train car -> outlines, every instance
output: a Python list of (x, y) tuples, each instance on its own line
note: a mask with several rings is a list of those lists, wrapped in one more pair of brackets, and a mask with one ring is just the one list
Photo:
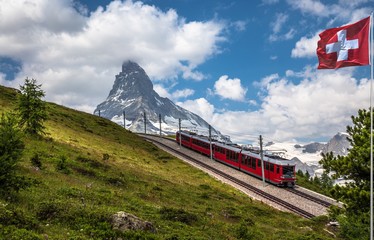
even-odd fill
[[(281, 186), (294, 187), (296, 179), (295, 174), (295, 162), (291, 160), (286, 159), (276, 156), (264, 155), (263, 158), (264, 162), (263, 163), (265, 180), (275, 185)], [(241, 171), (248, 173), (262, 179), (262, 167), (261, 158), (259, 154), (247, 151), (242, 152), (242, 159), (240, 167)]]
[(183, 146), (193, 149), (193, 150), (205, 155), (210, 156), (210, 142), (208, 139), (201, 136), (197, 136), (197, 135), (182, 131), (180, 135), (179, 130), (176, 135), (176, 141), (179, 142), (179, 137), (181, 134), (181, 142)]
[(214, 159), (223, 163), (227, 165), (229, 165), (237, 169), (240, 169), (241, 149), (239, 148), (228, 145), (226, 145), (222, 143), (215, 142), (213, 145), (213, 157)]
[[(179, 130), (176, 134), (176, 141), (185, 147), (190, 148), (191, 148), (192, 135), (190, 133), (184, 132), (179, 133)], [(181, 140), (180, 138), (181, 136)]]
[[(266, 155), (263, 156), (263, 163), (262, 165), (260, 153), (244, 150), (237, 146), (232, 146), (217, 142), (212, 142), (212, 153), (213, 159), (229, 166), (237, 169), (246, 173), (262, 179), (263, 174), (262, 171), (262, 167), (264, 167), (264, 175), (266, 181), (278, 186), (294, 187), (296, 181), (295, 162), (278, 156)], [(210, 156), (210, 142), (207, 138), (186, 132), (179, 133), (179, 130), (176, 134), (176, 141), (179, 143), (181, 135), (181, 141), (182, 145), (205, 155)]]

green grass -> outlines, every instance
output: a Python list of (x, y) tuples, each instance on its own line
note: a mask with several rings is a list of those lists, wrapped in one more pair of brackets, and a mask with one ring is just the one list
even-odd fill
[[(33, 185), (28, 189), (0, 197), (0, 238), (9, 239), (43, 239), (47, 236), (51, 239), (115, 239), (120, 237), (126, 239), (331, 239), (323, 229), (327, 220), (324, 216), (313, 220), (307, 220), (288, 213), (278, 211), (260, 202), (253, 200), (239, 191), (212, 178), (207, 174), (166, 153), (143, 139), (108, 120), (60, 106), (52, 103), (48, 103), (49, 120), (45, 123), (48, 135), (42, 138), (25, 137), (26, 148), (19, 166), (19, 174), (32, 179)], [(151, 223), (158, 229), (156, 233), (136, 231), (121, 233), (112, 230), (109, 220), (110, 216), (119, 211), (125, 211)], [(16, 104), (16, 91), (0, 86), (0, 113), (14, 109)]]

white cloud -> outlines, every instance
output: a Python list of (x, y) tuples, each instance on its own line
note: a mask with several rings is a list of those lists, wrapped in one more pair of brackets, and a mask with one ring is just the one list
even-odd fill
[[(157, 8), (140, 2), (124, 1), (112, 1), (105, 7), (100, 7), (89, 15), (85, 15), (84, 10), (77, 11), (71, 0), (26, 0), (14, 1), (0, 0), (0, 45), (1, 55), (22, 62), (22, 69), (11, 83), (16, 88), (27, 77), (36, 78), (46, 92), (48, 101), (60, 103), (83, 110), (90, 111), (99, 103), (105, 99), (113, 83), (115, 74), (120, 71), (122, 62), (130, 59), (136, 61), (144, 68), (151, 79), (171, 79), (180, 76), (191, 79), (200, 80), (205, 77), (203, 73), (196, 71), (197, 67), (213, 55), (220, 53), (218, 44), (226, 39), (222, 36), (225, 25), (214, 20), (201, 22), (188, 22), (173, 10), (164, 12)], [(10, 83), (3, 80), (0, 83), (4, 85)]]
[(196, 92), (192, 89), (184, 89), (182, 90), (178, 90), (172, 93), (172, 98), (175, 99), (186, 98), (194, 94)]
[[(269, 75), (257, 83), (264, 95), (260, 109), (256, 111), (224, 111), (220, 113), (215, 112), (211, 118), (206, 120), (223, 133), (231, 136), (234, 141), (243, 142), (253, 141), (253, 138), (261, 134), (269, 141), (287, 141), (298, 138), (301, 136), (306, 139), (321, 138), (321, 137), (330, 138), (339, 131), (345, 131), (347, 125), (351, 125), (350, 115), (356, 115), (358, 109), (369, 107), (369, 83), (368, 79), (364, 79), (358, 80), (352, 77), (354, 69), (342, 69), (339, 71), (317, 71), (308, 67), (302, 72), (287, 71), (287, 77), (283, 78), (276, 74)], [(288, 77), (298, 77), (303, 80), (298, 84), (294, 84)]]
[(227, 75), (223, 75), (215, 82), (214, 87), (214, 93), (224, 98), (239, 101), (244, 101), (245, 99), (245, 95), (247, 91), (247, 89), (242, 86), (241, 83), (240, 79), (236, 78), (232, 79), (229, 79)]
[(279, 2), (279, 0), (262, 0), (262, 4), (266, 5), (270, 5), (275, 4)]
[(232, 22), (232, 24), (231, 24), (236, 30), (240, 32), (241, 31), (247, 30), (246, 29), (247, 22), (245, 21), (234, 21), (236, 22)]
[(182, 98), (186, 98), (193, 95), (196, 92), (192, 89), (187, 88), (185, 89), (178, 89), (171, 93), (168, 92), (172, 91), (170, 89), (174, 86), (172, 86), (169, 88), (165, 88), (163, 85), (159, 84), (154, 84), (154, 86), (153, 88), (155, 91), (159, 96), (168, 98), (173, 101), (177, 101), (181, 99)]
[(153, 88), (156, 93), (161, 97), (169, 98), (170, 99), (172, 98), (171, 93), (170, 95), (168, 89), (166, 89), (163, 85), (159, 84), (154, 84)]
[(330, 25), (336, 25), (336, 21), (344, 22), (344, 24), (351, 23), (359, 20), (370, 15), (373, 9), (363, 7), (363, 8), (358, 7), (364, 3), (368, 3), (368, 0), (341, 0), (336, 4), (324, 4), (320, 1), (316, 0), (287, 0), (287, 3), (293, 8), (300, 11), (304, 14), (308, 14), (314, 16), (321, 17), (319, 18), (333, 17), (329, 24)]
[(331, 13), (331, 9), (330, 9), (323, 4), (319, 1), (313, 0), (287, 0), (287, 1), (293, 8), (301, 10), (303, 13), (307, 13), (318, 16), (327, 16)]
[(318, 33), (311, 38), (303, 37), (298, 41), (297, 41), (295, 46), (292, 50), (291, 55), (293, 58), (297, 58), (308, 57), (306, 58), (316, 57), (317, 42), (320, 40)]
[(269, 41), (273, 41), (272, 42), (280, 40), (288, 40), (293, 38), (296, 32), (296, 30), (292, 28), (288, 30), (288, 32), (281, 34), (281, 31), (284, 27), (289, 18), (289, 14), (279, 13), (277, 15), (276, 13), (276, 18), (271, 24), (272, 29), (272, 33), (269, 37)]
[(205, 98), (200, 98), (198, 99), (192, 100), (188, 100), (184, 102), (177, 102), (177, 106), (178, 105), (198, 115), (208, 122), (211, 122), (211, 119), (213, 119), (213, 115), (215, 110), (214, 106), (208, 102)]
[(283, 26), (287, 21), (289, 17), (287, 14), (282, 13), (278, 13), (277, 15), (276, 13), (276, 18), (272, 23), (272, 29), (273, 33), (279, 33)]

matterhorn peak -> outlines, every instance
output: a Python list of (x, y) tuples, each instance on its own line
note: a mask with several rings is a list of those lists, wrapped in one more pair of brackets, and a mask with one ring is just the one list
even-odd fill
[[(96, 107), (94, 114), (107, 118), (121, 125), (134, 132), (144, 132), (144, 119), (146, 119), (147, 131), (159, 132), (160, 120), (159, 118), (161, 114), (162, 132), (165, 134), (174, 133), (179, 127), (179, 118), (184, 129), (188, 129), (199, 132), (199, 131), (208, 132), (209, 124), (199, 116), (181, 107), (176, 105), (170, 99), (161, 97), (154, 91), (152, 82), (144, 70), (136, 62), (130, 61), (125, 61), (122, 65), (122, 71), (115, 76), (115, 80), (112, 88), (106, 100)], [(213, 129), (213, 133), (220, 135), (217, 131)]]

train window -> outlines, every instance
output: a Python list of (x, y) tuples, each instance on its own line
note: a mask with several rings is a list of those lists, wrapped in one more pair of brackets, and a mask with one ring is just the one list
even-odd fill
[(269, 170), (269, 163), (267, 162), (265, 162), (265, 170)]
[(246, 160), (246, 165), (249, 166), (251, 166), (252, 162), (251, 164), (252, 158), (248, 156), (246, 156), (247, 162)]
[(269, 170), (272, 172), (274, 172), (274, 164), (270, 163), (269, 162), (270, 167), (269, 165)]
[(251, 158), (252, 164), (251, 162), (251, 167), (254, 169), (256, 169), (256, 159), (255, 158)]
[(190, 137), (188, 136), (182, 135), (182, 140), (185, 141), (190, 141)]
[(259, 159), (257, 159), (257, 166), (261, 168), (261, 160)]
[(276, 166), (276, 173), (279, 174), (280, 172), (280, 166)]
[(292, 166), (283, 166), (283, 175), (285, 175), (287, 177), (292, 177), (294, 172), (294, 167)]
[(217, 146), (215, 146), (215, 151), (219, 153), (222, 153), (222, 148)]

